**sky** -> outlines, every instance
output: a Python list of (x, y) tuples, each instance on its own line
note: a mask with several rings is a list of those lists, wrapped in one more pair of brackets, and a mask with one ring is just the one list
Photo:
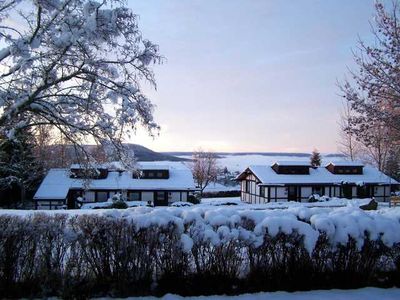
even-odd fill
[(131, 142), (138, 143), (157, 151), (191, 151), (200, 147), (207, 150), (240, 152), (253, 151), (268, 151), (309, 152), (316, 148), (323, 152), (337, 152), (339, 111), (342, 104), (337, 81), (343, 80), (348, 68), (354, 68), (352, 49), (356, 48), (358, 37), (365, 40), (371, 39), (370, 26), (373, 16), (373, 0), (321, 0), (277, 1), (261, 0), (204, 0), (200, 1), (162, 0), (141, 1), (128, 1), (130, 7), (140, 16), (139, 25), (144, 37), (158, 44), (161, 54), (167, 59), (163, 64), (154, 67), (157, 83), (156, 92), (145, 85), (146, 92), (156, 107), (154, 115), (161, 128), (159, 136), (153, 139), (140, 129)]

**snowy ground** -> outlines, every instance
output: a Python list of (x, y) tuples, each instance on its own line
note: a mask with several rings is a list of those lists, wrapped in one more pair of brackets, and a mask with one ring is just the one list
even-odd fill
[[(351, 200), (340, 198), (332, 198), (331, 200), (323, 202), (306, 203), (290, 201), (291, 202), (273, 202), (262, 204), (248, 204), (241, 201), (239, 197), (228, 197), (224, 198), (203, 198), (198, 206), (235, 206), (241, 209), (281, 209), (299, 207), (326, 207), (330, 208), (345, 207), (358, 207), (365, 204), (369, 203), (371, 199), (351, 199)], [(378, 203), (378, 208), (388, 207), (388, 203)]]
[[(371, 199), (354, 199), (350, 200), (337, 198), (333, 198), (329, 201), (323, 202), (306, 203), (294, 202), (272, 202), (264, 204), (248, 204), (241, 201), (239, 197), (226, 197), (222, 198), (203, 198), (200, 204), (195, 206), (207, 207), (234, 206), (240, 209), (283, 209), (293, 207), (330, 207), (330, 208), (351, 206), (349, 207), (357, 207), (368, 203)], [(84, 204), (80, 209), (106, 208), (112, 204), (112, 202), (99, 202), (97, 203), (92, 203)], [(144, 201), (127, 201), (128, 207), (148, 206), (148, 203)], [(188, 207), (192, 205), (186, 202), (179, 202), (172, 206), (183, 207), (181, 206)], [(387, 207), (389, 203), (379, 203), (379, 208)]]
[(286, 292), (268, 292), (252, 294), (246, 294), (235, 296), (211, 296), (189, 297), (184, 297), (168, 294), (161, 298), (151, 297), (127, 298), (125, 299), (136, 299), (151, 300), (155, 299), (170, 300), (176, 299), (195, 300), (207, 299), (210, 300), (224, 300), (228, 299), (239, 300), (319, 300), (321, 299), (328, 300), (389, 300), (400, 299), (400, 289), (394, 288), (389, 289), (369, 288), (361, 288), (363, 289), (347, 290), (322, 290), (290, 293)]
[(239, 184), (232, 186), (226, 186), (222, 184), (218, 183), (211, 183), (205, 188), (204, 192), (212, 192), (229, 191), (240, 191), (240, 186)]

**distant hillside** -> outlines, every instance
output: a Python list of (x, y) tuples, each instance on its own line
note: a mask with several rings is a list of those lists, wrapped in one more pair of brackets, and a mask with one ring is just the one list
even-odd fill
[(162, 153), (156, 152), (145, 147), (137, 144), (126, 144), (126, 145), (129, 149), (133, 151), (135, 156), (138, 161), (188, 161), (188, 159), (177, 157), (171, 154), (166, 153)]
[[(159, 153), (151, 150), (143, 146), (136, 144), (125, 144), (129, 150), (133, 152), (135, 157), (139, 161), (189, 161), (189, 159), (181, 158), (171, 155), (164, 153)], [(76, 162), (76, 154), (75, 149), (72, 145), (64, 146), (63, 152), (64, 158), (64, 163), (60, 163), (59, 165), (51, 165), (51, 167), (65, 167), (65, 165), (69, 165), (71, 163)], [(60, 145), (51, 145), (50, 148), (51, 152), (57, 153), (55, 155), (61, 151), (59, 148), (63, 146)], [(90, 152), (94, 149), (95, 145), (84, 145), (85, 149)], [(57, 156), (50, 158), (52, 160), (57, 160)], [(109, 159), (113, 160), (113, 157), (109, 157)]]
[[(215, 152), (218, 158), (219, 157), (227, 155), (233, 156), (252, 155), (273, 156), (297, 157), (310, 157), (311, 153), (303, 153), (281, 152)], [(192, 152), (160, 152), (163, 154), (175, 156), (190, 156), (194, 153)], [(323, 156), (328, 157), (345, 157), (341, 154), (336, 154), (335, 153), (331, 154), (324, 155), (324, 153)]]

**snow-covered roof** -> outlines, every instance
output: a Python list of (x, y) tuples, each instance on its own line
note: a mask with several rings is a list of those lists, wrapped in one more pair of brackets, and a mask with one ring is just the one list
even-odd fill
[(340, 166), (358, 167), (362, 167), (365, 165), (361, 162), (357, 161), (331, 161), (331, 162), (327, 164), (327, 165)]
[(142, 162), (138, 164), (138, 169), (147, 170), (169, 170), (169, 166), (168, 165), (156, 164), (151, 164)]
[[(109, 171), (107, 178), (103, 179), (94, 179), (86, 183), (89, 189), (120, 190), (192, 190), (196, 189), (191, 171), (182, 162), (163, 162), (163, 165), (156, 162), (141, 162), (138, 168), (149, 169), (169, 169), (169, 179), (142, 179), (132, 178), (132, 171), (119, 172), (115, 171)], [(69, 169), (51, 169), (48, 173), (35, 194), (34, 199), (66, 199), (69, 189), (83, 189), (85, 185), (85, 181), (81, 179), (70, 178)]]
[(362, 182), (366, 183), (387, 184), (398, 184), (398, 182), (384, 174), (374, 167), (368, 166), (364, 166), (363, 170), (363, 174), (334, 174), (332, 173), (324, 167), (310, 168), (309, 174), (277, 174), (270, 166), (260, 165), (249, 166), (250, 171), (261, 181), (261, 184), (269, 185), (274, 184), (278, 185), (287, 184), (339, 184), (343, 182), (354, 183)]
[(310, 161), (277, 161), (273, 164), (276, 164), (280, 166), (311, 166)]
[[(168, 170), (170, 166), (165, 162), (161, 162), (161, 164), (158, 162), (141, 162), (137, 163), (137, 169), (154, 170)], [(94, 168), (103, 169), (107, 169), (111, 171), (116, 170), (125, 170), (125, 168), (122, 163), (117, 161), (118, 162), (112, 162), (97, 164), (91, 164), (90, 167)], [(86, 166), (79, 164), (73, 164), (69, 167), (72, 169), (79, 169)]]

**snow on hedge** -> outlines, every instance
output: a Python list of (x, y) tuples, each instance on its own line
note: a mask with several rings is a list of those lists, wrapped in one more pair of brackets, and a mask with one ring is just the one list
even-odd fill
[(215, 300), (224, 300), (228, 299), (235, 300), (266, 300), (264, 299), (273, 300), (318, 300), (322, 299), (327, 300), (340, 300), (344, 299), (349, 300), (374, 300), (378, 299), (383, 300), (387, 300), (400, 299), (400, 289), (395, 288), (386, 289), (369, 287), (367, 288), (348, 290), (340, 290), (336, 289), (332, 290), (315, 290), (311, 291), (289, 292), (282, 291), (274, 292), (265, 292), (249, 294), (245, 294), (234, 296), (219, 295), (199, 297), (185, 297), (172, 294), (168, 294), (160, 298), (151, 296), (136, 298), (128, 298), (125, 300), (132, 300), (136, 299), (145, 300), (198, 300), (202, 299)]
[[(43, 211), (39, 213), (52, 214), (66, 214), (70, 216), (88, 214), (94, 214), (103, 216), (109, 219), (123, 219), (133, 223), (137, 230), (154, 226), (161, 228), (169, 228), (173, 226), (175, 232), (180, 238), (184, 251), (189, 252), (194, 243), (211, 243), (214, 247), (233, 240), (257, 247), (263, 244), (266, 235), (273, 238), (281, 233), (286, 235), (297, 234), (303, 237), (303, 247), (311, 254), (321, 233), (325, 234), (333, 247), (347, 244), (350, 238), (355, 240), (360, 249), (366, 238), (375, 241), (381, 240), (388, 248), (400, 242), (400, 208), (382, 209), (378, 211), (364, 211), (356, 207), (330, 208), (322, 208), (295, 207), (287, 209), (263, 210), (238, 209), (238, 207), (213, 208), (209, 207), (194, 206), (192, 207), (175, 207), (161, 208), (139, 207), (122, 210), (113, 209), (89, 211)], [(23, 211), (1, 210), (0, 215), (11, 214), (27, 217), (38, 212), (34, 211)], [(246, 226), (250, 221), (254, 226)]]

